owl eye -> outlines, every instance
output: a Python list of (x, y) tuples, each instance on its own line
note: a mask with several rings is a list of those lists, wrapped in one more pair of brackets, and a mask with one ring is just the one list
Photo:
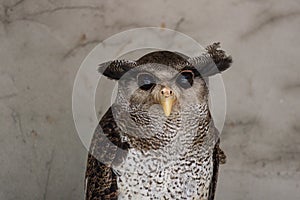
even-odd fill
[(176, 84), (185, 89), (187, 89), (191, 87), (192, 87), (193, 83), (194, 75), (191, 71), (184, 71), (180, 73), (176, 79)]
[(148, 90), (152, 88), (155, 84), (155, 77), (154, 79), (153, 75), (145, 73), (140, 73), (142, 74), (139, 74), (137, 78), (138, 86), (143, 90)]

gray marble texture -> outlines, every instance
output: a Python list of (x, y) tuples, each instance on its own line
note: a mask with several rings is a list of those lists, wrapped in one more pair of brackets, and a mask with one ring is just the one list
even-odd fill
[[(60, 0), (0, 0), (0, 127), (0, 200), (20, 199), (24, 200), (47, 199), (83, 199), (83, 182), (87, 152), (76, 132), (72, 114), (72, 92), (74, 79), (81, 63), (91, 50), (99, 43), (114, 34), (133, 28), (149, 26), (170, 28), (189, 35), (204, 46), (219, 40), (225, 50), (233, 56), (234, 62), (231, 69), (223, 74), (227, 97), (227, 112), (225, 124), (221, 137), (222, 146), (228, 157), (226, 165), (221, 166), (216, 199), (229, 200), (245, 200), (268, 199), (276, 200), (299, 199), (300, 195), (300, 70), (299, 65), (300, 25), (300, 2), (296, 0), (231, 0), (225, 1), (193, 0), (189, 1), (169, 0), (138, 1)], [(104, 112), (104, 105), (97, 103), (98, 112)]]

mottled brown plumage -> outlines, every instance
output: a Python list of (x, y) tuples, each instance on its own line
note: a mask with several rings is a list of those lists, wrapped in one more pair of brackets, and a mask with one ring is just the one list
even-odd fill
[[(206, 48), (206, 52), (197, 58), (189, 58), (181, 54), (165, 51), (152, 52), (135, 61), (114, 61), (105, 63), (100, 66), (99, 71), (106, 76), (112, 79), (119, 80), (120, 88), (120, 96), (117, 101), (106, 113), (101, 119), (92, 139), (88, 159), (86, 173), (86, 199), (135, 199), (134, 195), (144, 198), (150, 196), (154, 199), (158, 198), (154, 190), (164, 184), (160, 180), (158, 172), (163, 172), (158, 169), (152, 174), (145, 175), (148, 171), (144, 170), (142, 164), (147, 165), (148, 159), (152, 160), (161, 155), (164, 157), (157, 163), (173, 163), (171, 168), (164, 168), (163, 173), (174, 172), (166, 175), (171, 180), (165, 180), (169, 188), (165, 190), (158, 188), (157, 193), (164, 194), (166, 199), (178, 199), (189, 197), (213, 200), (216, 188), (219, 164), (225, 163), (225, 154), (219, 147), (219, 134), (213, 123), (207, 104), (208, 90), (204, 79), (210, 76), (225, 70), (229, 67), (232, 61), (231, 56), (226, 56), (224, 51), (218, 49), (220, 43), (215, 43)], [(186, 72), (195, 76), (193, 88), (201, 88), (196, 95), (184, 94), (186, 90), (175, 88), (174, 93), (179, 96), (173, 105), (171, 115), (166, 117), (161, 114), (160, 109), (156, 107), (157, 100), (154, 94), (158, 94), (166, 83), (157, 83), (150, 89), (132, 89), (132, 85), (135, 81), (136, 76), (142, 72), (153, 73), (158, 70), (164, 70), (164, 65), (172, 68), (170, 77), (179, 78), (176, 74)], [(185, 172), (180, 172), (190, 165), (192, 170), (186, 169), (190, 177), (199, 170), (204, 172), (203, 177), (199, 174), (192, 179), (193, 185), (188, 186), (187, 190), (194, 188), (195, 184), (203, 189), (186, 193), (181, 187), (187, 188), (181, 181), (185, 180)], [(193, 99), (200, 99), (196, 107), (189, 108)], [(128, 172), (133, 168), (141, 175), (132, 175)], [(207, 194), (200, 194), (199, 191), (205, 191), (206, 183), (208, 189)], [(203, 163), (212, 163), (211, 175), (210, 168)], [(170, 76), (162, 72), (158, 77)], [(181, 184), (172, 190), (171, 187), (177, 184)], [(127, 103), (125, 97), (131, 95)], [(182, 131), (187, 131), (187, 135), (182, 135)], [(133, 178), (141, 176), (141, 181)], [(166, 159), (168, 154), (172, 160)], [(174, 178), (180, 182), (172, 182)], [(138, 165), (130, 167), (133, 163)], [(159, 129), (161, 124), (163, 130)], [(134, 183), (138, 184), (133, 188)], [(139, 190), (142, 194), (137, 194)], [(179, 175), (177, 178), (176, 171)], [(179, 146), (175, 146), (178, 142)], [(182, 148), (183, 150), (176, 150)]]

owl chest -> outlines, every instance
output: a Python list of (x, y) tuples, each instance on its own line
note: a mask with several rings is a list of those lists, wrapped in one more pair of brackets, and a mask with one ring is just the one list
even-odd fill
[(195, 157), (186, 158), (189, 155), (179, 153), (173, 156), (160, 156), (156, 154), (144, 154), (136, 150), (130, 150), (125, 161), (119, 166), (115, 168), (118, 174), (118, 185), (119, 199), (199, 199), (203, 200), (208, 198), (209, 186), (211, 180), (213, 167), (212, 158), (210, 155), (195, 158)]

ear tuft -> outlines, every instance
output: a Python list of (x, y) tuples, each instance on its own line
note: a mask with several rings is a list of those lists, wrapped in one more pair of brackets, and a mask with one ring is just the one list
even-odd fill
[(201, 76), (206, 77), (214, 75), (223, 71), (229, 68), (232, 62), (232, 60), (231, 56), (226, 56), (225, 51), (218, 49), (220, 48), (220, 44), (219, 42), (217, 43), (213, 43), (213, 44), (206, 47), (206, 51), (201, 55), (197, 57), (189, 58), (188, 61), (194, 67), (200, 72)]
[(136, 62), (135, 61), (123, 60), (113, 60), (115, 61), (110, 61), (103, 63), (99, 65), (98, 72), (111, 79), (118, 80), (128, 71), (136, 66)]
[(213, 60), (217, 66), (218, 70), (221, 72), (229, 68), (232, 62), (232, 57), (226, 55), (225, 51), (219, 49), (220, 47), (220, 42), (216, 42), (218, 43), (213, 43), (213, 44), (206, 47), (207, 52)]

